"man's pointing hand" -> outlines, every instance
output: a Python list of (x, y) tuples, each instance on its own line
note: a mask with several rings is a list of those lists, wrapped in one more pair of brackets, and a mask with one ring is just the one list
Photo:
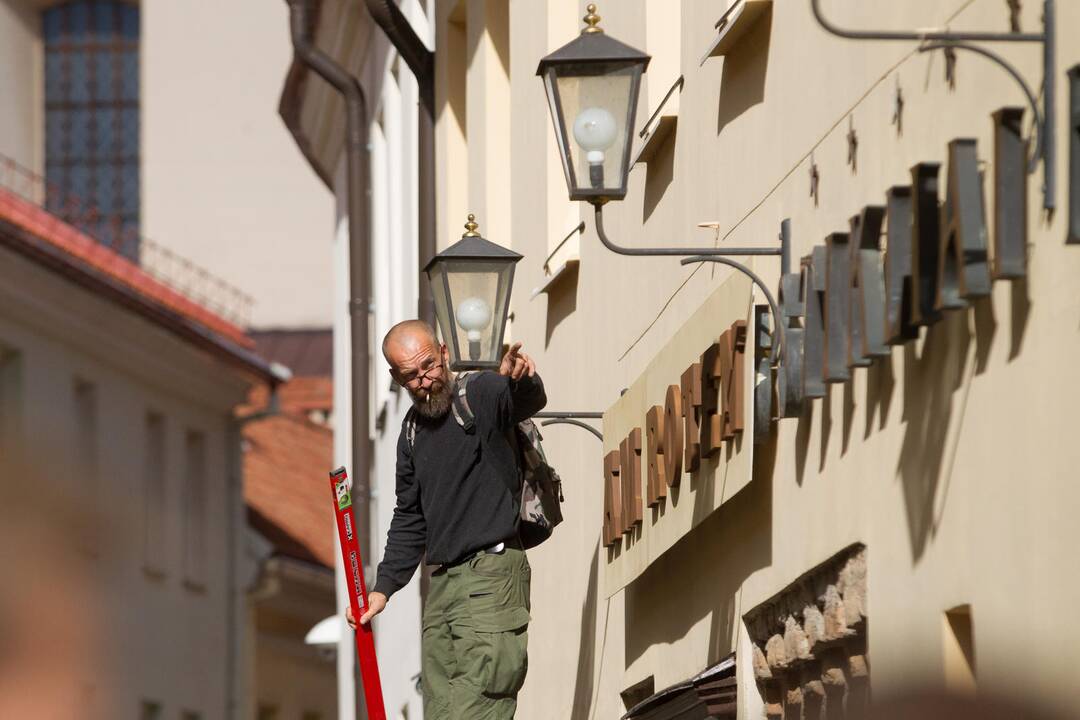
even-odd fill
[(522, 342), (515, 342), (503, 357), (500, 365), (499, 372), (501, 375), (509, 377), (515, 381), (526, 375), (532, 377), (535, 373), (535, 364), (531, 358), (519, 350), (522, 346)]

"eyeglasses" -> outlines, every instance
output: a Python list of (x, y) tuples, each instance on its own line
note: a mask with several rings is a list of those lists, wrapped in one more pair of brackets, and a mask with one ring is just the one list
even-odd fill
[(443, 367), (441, 362), (432, 362), (434, 363), (426, 367), (422, 368), (418, 372), (407, 375), (398, 375), (398, 382), (403, 386), (411, 389), (418, 386), (424, 379), (428, 378)]

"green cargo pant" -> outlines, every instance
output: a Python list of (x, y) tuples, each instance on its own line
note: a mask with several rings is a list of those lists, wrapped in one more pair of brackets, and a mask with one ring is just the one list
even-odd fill
[(422, 655), (422, 680), (426, 720), (501, 720), (514, 718), (518, 694), (527, 674), (527, 631), (529, 620), (531, 570), (524, 551), (508, 548), (499, 553), (482, 553), (456, 566), (440, 568), (433, 574), (423, 616)]

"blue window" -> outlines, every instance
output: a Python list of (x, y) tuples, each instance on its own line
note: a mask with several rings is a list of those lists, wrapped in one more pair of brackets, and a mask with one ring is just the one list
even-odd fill
[(138, 258), (139, 214), (139, 6), (114, 0), (74, 0), (53, 6), (42, 13), (45, 52), (46, 150), (47, 209), (133, 260)]

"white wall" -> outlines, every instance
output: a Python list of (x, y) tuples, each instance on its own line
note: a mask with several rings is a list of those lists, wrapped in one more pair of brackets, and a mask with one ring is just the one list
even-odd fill
[(286, 3), (261, 0), (191, 1), (147, 0), (142, 3), (142, 184), (143, 234), (194, 261), (256, 298), (251, 323), (256, 327), (327, 325), (331, 317), (331, 249), (329, 241), (333, 231), (333, 197), (312, 172), (277, 113), (282, 80), (292, 58)]
[(43, 106), (44, 88), (40, 35), (40, 15), (31, 0), (0, 0), (0, 74), (0, 96), (3, 100), (0, 106), (0, 153), (14, 159), (25, 167), (40, 173), (43, 164), (44, 114)]
[[(21, 354), (20, 407), (23, 447), (31, 467), (45, 472), (54, 483), (48, 502), (77, 509), (81, 518), (99, 518), (82, 538), (68, 538), (68, 549), (82, 552), (85, 572), (96, 580), (97, 597), (74, 593), (72, 608), (100, 609), (100, 643), (94, 647), (94, 672), (81, 681), (104, 717), (136, 718), (141, 700), (161, 702), (167, 717), (178, 717), (182, 710), (198, 711), (205, 720), (226, 717), (228, 678), (227, 648), (232, 631), (228, 617), (228, 534), (236, 531), (242, 518), (229, 515), (227, 472), (236, 447), (229, 447), (228, 420), (232, 406), (244, 398), (246, 383), (222, 364), (152, 324), (5, 250), (0, 257), (0, 345)], [(190, 429), (205, 434), (205, 582), (197, 588), (184, 581), (184, 437)], [(165, 417), (165, 461), (152, 471), (164, 478), (165, 492), (160, 575), (144, 571), (145, 416), (151, 410)], [(72, 422), (72, 392), (76, 377), (96, 388), (97, 477), (90, 477), (85, 459), (72, 454), (83, 427)], [(17, 483), (18, 478), (4, 477), (0, 483)], [(69, 590), (57, 585), (52, 592)]]

